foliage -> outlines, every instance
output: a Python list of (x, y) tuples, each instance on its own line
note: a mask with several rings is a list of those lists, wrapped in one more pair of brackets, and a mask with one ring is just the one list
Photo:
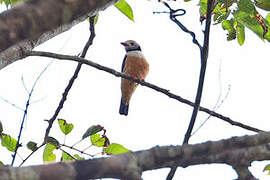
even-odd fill
[(266, 174), (270, 175), (270, 164), (269, 164), (265, 166), (263, 170), (263, 171), (267, 171), (268, 173)]
[(55, 162), (56, 160), (56, 156), (53, 152), (56, 148), (55, 146), (49, 143), (48, 144), (47, 143), (43, 152), (43, 161), (46, 162)]
[[(268, 30), (270, 23), (269, 19), (269, 15), (265, 18), (263, 18), (256, 8), (260, 8), (269, 12), (270, 8), (270, 0), (262, 0), (253, 2), (250, 0), (218, 0), (216, 5), (213, 11), (215, 24), (222, 24), (223, 29), (228, 31), (227, 38), (228, 41), (234, 40), (237, 38), (239, 44), (242, 45), (245, 40), (245, 26), (259, 36), (262, 40), (267, 39), (265, 40), (270, 41), (270, 33)], [(206, 18), (207, 0), (200, 0), (200, 11), (201, 19), (203, 20)], [(238, 7), (234, 11), (235, 6)]]
[(0, 134), (2, 134), (3, 130), (2, 122), (0, 120)]
[(85, 133), (83, 134), (82, 139), (84, 139), (99, 132), (103, 130), (103, 127), (98, 125), (94, 125), (90, 127), (89, 127)]
[(32, 151), (36, 151), (38, 149), (37, 144), (37, 143), (31, 141), (27, 143), (27, 148)]
[(106, 152), (108, 154), (121, 154), (126, 153), (131, 151), (125, 148), (121, 145), (119, 144), (113, 143), (111, 144), (105, 148), (104, 147), (104, 152)]
[(58, 123), (61, 130), (65, 135), (69, 134), (72, 130), (74, 126), (72, 125), (74, 124), (70, 124), (66, 123), (67, 122), (63, 119), (58, 119)]
[(134, 21), (132, 8), (130, 6), (125, 0), (121, 0), (119, 1), (115, 4), (115, 6), (116, 8), (131, 20)]
[(1, 139), (1, 144), (2, 146), (7, 148), (9, 151), (14, 152), (15, 152), (17, 142), (18, 141), (9, 135), (3, 133), (3, 135), (2, 133), (0, 137)]
[[(83, 135), (82, 138), (79, 142), (89, 137), (90, 137), (91, 145), (88, 147), (94, 146), (98, 148), (101, 148), (102, 154), (106, 153), (109, 154), (118, 154), (122, 153), (129, 152), (129, 150), (118, 144), (112, 144), (110, 145), (109, 141), (106, 135), (105, 136), (106, 130), (100, 125), (91, 125), (86, 131)], [(75, 143), (74, 145), (70, 146), (69, 146), (59, 143), (59, 141), (53, 137), (48, 137), (46, 143), (47, 143), (44, 150), (43, 155), (43, 161), (46, 162), (55, 162), (56, 160), (56, 156), (53, 152), (55, 151), (53, 150), (58, 150), (62, 151), (61, 161), (80, 160), (82, 160), (86, 158), (80, 156), (77, 154), (71, 155), (73, 154), (68, 153), (64, 150), (61, 148), (66, 147), (67, 147), (71, 149), (76, 149), (73, 147), (79, 143)], [(64, 135), (66, 135), (72, 131), (73, 127), (73, 125), (68, 123), (63, 119), (59, 119), (58, 122), (59, 127), (61, 131)], [(89, 155), (88, 153), (84, 152), (89, 148), (84, 149), (86, 150), (81, 151), (79, 150), (80, 153), (84, 154)], [(102, 131), (103, 131), (103, 134), (97, 134)]]
[[(118, 154), (125, 153), (130, 151), (121, 145), (114, 143), (110, 144), (108, 137), (106, 135), (106, 130), (100, 125), (92, 125), (87, 129), (83, 135), (81, 141), (80, 139), (79, 144), (82, 140), (90, 138), (91, 144), (86, 149), (82, 150), (73, 147), (79, 143), (75, 143), (74, 145), (70, 146), (60, 143), (56, 138), (52, 137), (47, 137), (46, 143), (45, 147), (43, 151), (43, 159), (44, 163), (51, 162), (56, 162), (57, 156), (54, 151), (62, 151), (61, 161), (80, 160), (84, 160), (86, 158), (75, 153), (71, 154), (61, 148), (65, 147), (71, 150), (81, 152), (79, 153), (93, 157), (96, 155), (91, 155), (85, 152), (89, 147), (93, 146), (99, 148), (101, 152), (97, 154)], [(14, 152), (16, 148), (17, 141), (9, 135), (3, 133), (3, 127), (0, 121), (0, 130), (1, 145), (7, 148), (8, 151)], [(67, 121), (63, 119), (58, 119), (58, 126), (60, 130), (65, 136), (70, 133), (71, 133), (74, 127), (71, 123), (67, 123)], [(27, 143), (26, 147), (33, 152), (37, 151), (40, 147), (37, 146), (37, 143), (31, 141)], [(0, 166), (4, 165), (0, 160)], [(104, 133), (97, 134), (101, 132)]]

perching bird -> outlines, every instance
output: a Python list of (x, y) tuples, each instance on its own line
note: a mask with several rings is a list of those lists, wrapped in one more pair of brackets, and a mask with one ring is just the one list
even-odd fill
[[(149, 65), (141, 51), (140, 45), (135, 41), (133, 40), (129, 40), (120, 43), (125, 47), (126, 53), (122, 64), (122, 68), (121, 71), (126, 74), (139, 79), (144, 80), (149, 70)], [(121, 90), (122, 94), (119, 112), (122, 115), (128, 115), (129, 103), (130, 99), (138, 84), (126, 79), (122, 78), (121, 81)]]

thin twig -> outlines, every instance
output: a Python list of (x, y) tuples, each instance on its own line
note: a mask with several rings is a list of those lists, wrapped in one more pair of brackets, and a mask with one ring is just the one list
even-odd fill
[(40, 146), (38, 146), (36, 150), (31, 152), (21, 163), (19, 166), (20, 167), (32, 156), (35, 152), (45, 145), (45, 143), (41, 144)]
[(209, 48), (209, 38), (211, 23), (211, 16), (214, 2), (216, 1), (214, 0), (209, 0), (208, 2), (207, 11), (207, 15), (205, 27), (204, 36), (204, 42), (203, 46), (200, 50), (201, 62), (201, 66), (199, 80), (196, 96), (195, 103), (192, 114), (189, 126), (184, 139), (183, 144), (187, 144), (189, 140), (191, 133), (192, 132), (200, 105), (203, 88), (204, 81), (207, 63), (208, 54)]
[[(58, 115), (63, 106), (68, 94), (68, 93), (72, 86), (74, 82), (77, 77), (83, 63), (80, 62), (79, 61), (75, 71), (66, 88), (64, 92), (57, 108), (54, 114), (50, 120), (48, 120), (48, 126), (45, 133), (44, 140), (41, 146), (40, 147), (46, 144), (46, 140), (48, 136), (53, 123)], [(95, 36), (94, 23), (94, 16), (92, 17), (90, 17), (90, 36), (83, 50), (81, 57), (85, 57), (86, 54), (88, 49), (92, 43)], [(34, 152), (33, 152), (19, 165), (21, 166), (26, 160), (32, 156)]]
[[(218, 105), (218, 101), (216, 104), (213, 109), (213, 111), (214, 111), (218, 110), (227, 98), (229, 94), (231, 86), (229, 84), (227, 92), (225, 96)], [(209, 115), (203, 122), (204, 123), (200, 123), (202, 124), (194, 131), (193, 132), (191, 135), (192, 136), (207, 122), (212, 116), (213, 115)]]
[[(193, 107), (194, 103), (178, 95), (172, 93), (168, 90), (160, 87), (158, 86), (142, 80), (134, 78), (133, 77), (123, 73), (117, 71), (113, 69), (99, 64), (92, 61), (75, 56), (73, 56), (58, 54), (49, 52), (35, 51), (27, 51), (23, 53), (26, 56), (37, 56), (53, 58), (61, 60), (69, 60), (82, 63), (90, 66), (102, 71), (104, 71), (117, 77), (119, 77), (127, 79), (137, 83), (141, 85), (152, 89), (156, 91), (166, 95), (171, 98), (188, 105)], [(200, 107), (199, 110), (211, 115), (214, 117), (218, 118), (231, 124), (242, 128), (248, 130), (259, 133), (260, 132), (265, 132), (265, 131), (246, 125), (236, 121), (234, 121), (228, 117), (224, 116), (209, 109), (204, 107)]]
[[(209, 36), (211, 24), (211, 16), (213, 7), (215, 0), (208, 0), (207, 11), (207, 15), (204, 34), (204, 42), (202, 48), (201, 46), (195, 38), (195, 34), (182, 27), (183, 25), (175, 18), (174, 14), (175, 12), (170, 7), (167, 3), (163, 2), (170, 10), (170, 19), (176, 23), (183, 31), (188, 33), (192, 35), (193, 37), (193, 43), (194, 43), (198, 46), (200, 50), (201, 64), (198, 86), (195, 101), (195, 103), (193, 107), (193, 110), (188, 128), (185, 134), (183, 144), (188, 144), (196, 119), (198, 112), (200, 108), (200, 104), (202, 95), (203, 87), (204, 82), (208, 56), (209, 44)], [(173, 178), (177, 168), (175, 165), (174, 167), (172, 167), (166, 179), (170, 180)]]
[(94, 155), (92, 155), (83, 151), (84, 150), (79, 150), (79, 149), (72, 147), (74, 146), (69, 146), (64, 144), (60, 144), (60, 146), (66, 147), (75, 151), (79, 152), (79, 153), (87, 155), (91, 157), (94, 157)]
[[(200, 44), (196, 38), (196, 37), (195, 33), (187, 29), (181, 22), (176, 19), (176, 17), (181, 16), (186, 14), (186, 11), (183, 9), (177, 9), (175, 10), (170, 7), (166, 2), (162, 1), (163, 4), (168, 8), (169, 8), (170, 19), (178, 25), (182, 30), (183, 31), (191, 35), (193, 39), (192, 38), (192, 42), (198, 46), (201, 51), (202, 48)], [(179, 10), (180, 11), (184, 12), (182, 14), (178, 14)], [(153, 12), (156, 13), (158, 12)], [(163, 13), (165, 12), (160, 12)]]
[[(73, 75), (70, 80), (64, 92), (57, 108), (54, 114), (48, 121), (48, 126), (46, 130), (44, 138), (44, 142), (46, 142), (46, 140), (49, 134), (51, 128), (53, 124), (53, 123), (57, 117), (59, 113), (63, 107), (64, 104), (67, 98), (69, 92), (72, 87), (75, 80), (77, 78), (80, 71), (81, 67), (83, 63), (79, 62), (78, 63), (78, 64)], [(94, 20), (94, 18), (95, 16), (91, 17), (90, 18), (90, 22), (89, 20), (90, 28), (90, 36), (86, 44), (80, 57), (83, 58), (84, 58), (90, 46), (91, 45), (92, 45), (94, 37), (95, 37)]]
[(7, 103), (8, 104), (9, 104), (14, 107), (22, 111), (24, 111), (24, 109), (18, 106), (14, 103), (13, 103), (6, 99), (0, 96), (0, 99)]
[[(77, 161), (77, 159), (71, 155), (71, 154), (60, 148), (58, 149), (65, 153), (69, 156), (74, 160)], [(62, 159), (61, 161), (63, 161)], [(62, 155), (62, 157), (63, 157), (63, 156)]]
[(28, 95), (30, 93), (26, 86), (23, 75), (22, 74), (21, 79), (23, 87), (27, 93)]
[[(221, 75), (221, 62), (222, 62), (220, 59), (219, 68), (218, 77), (220, 78), (218, 79), (219, 85), (219, 95), (215, 104), (213, 108), (212, 109), (213, 111), (217, 111), (220, 105), (221, 107), (221, 104), (219, 104), (222, 94), (222, 90)], [(191, 135), (191, 137), (196, 134), (196, 132), (200, 130), (204, 125), (204, 124), (213, 116), (209, 115), (208, 116), (199, 126), (195, 131), (194, 129)], [(229, 90), (227, 93), (228, 95)]]
[(49, 63), (40, 73), (38, 77), (36, 79), (33, 85), (31, 90), (28, 95), (28, 99), (25, 106), (23, 118), (21, 124), (19, 133), (16, 146), (13, 156), (11, 165), (12, 167), (14, 164), (18, 148), (20, 147), (20, 140), (24, 124), (26, 118), (30, 103), (31, 98), (37, 83), (41, 77), (50, 65), (52, 63)]

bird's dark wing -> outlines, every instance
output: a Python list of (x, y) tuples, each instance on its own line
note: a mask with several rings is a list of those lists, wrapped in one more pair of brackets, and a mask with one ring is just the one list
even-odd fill
[(125, 55), (125, 56), (122, 63), (121, 72), (125, 71), (124, 70), (125, 64), (127, 57), (127, 55)]

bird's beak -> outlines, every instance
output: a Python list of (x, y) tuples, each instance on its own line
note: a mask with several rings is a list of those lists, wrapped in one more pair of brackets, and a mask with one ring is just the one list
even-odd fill
[(124, 42), (121, 42), (120, 44), (126, 47), (127, 45), (128, 47), (128, 44)]

